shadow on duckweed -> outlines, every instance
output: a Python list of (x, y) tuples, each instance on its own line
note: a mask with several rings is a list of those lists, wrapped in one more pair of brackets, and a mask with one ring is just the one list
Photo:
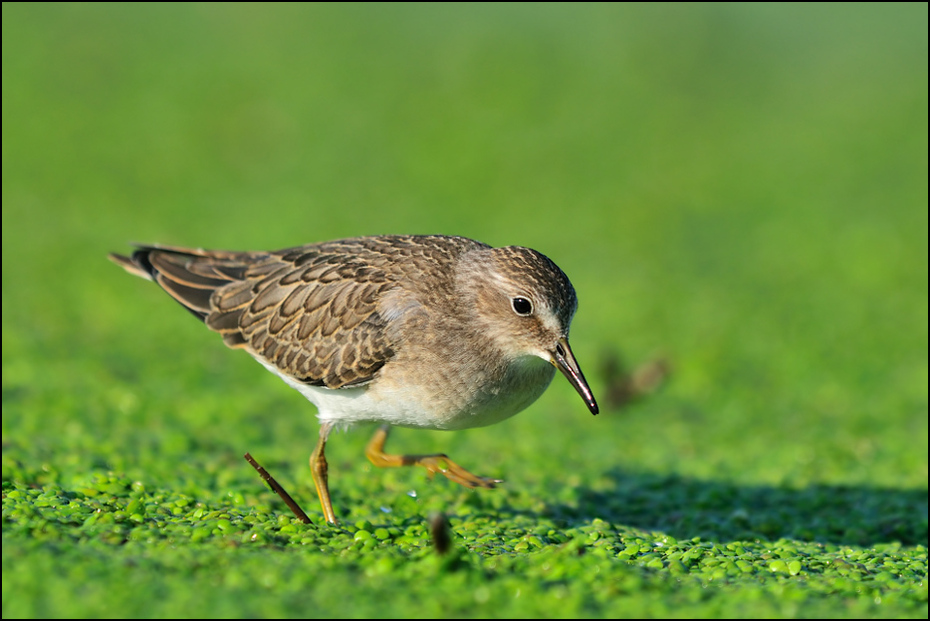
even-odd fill
[(704, 539), (742, 540), (789, 538), (814, 542), (864, 546), (897, 541), (904, 545), (928, 545), (928, 489), (898, 489), (858, 486), (815, 485), (800, 489), (770, 486), (746, 486), (673, 476), (629, 473), (614, 469), (608, 473), (614, 484), (611, 490), (579, 490), (577, 505), (550, 505), (545, 512), (550, 518), (574, 521), (580, 517), (597, 518), (646, 530), (665, 532), (678, 539), (697, 537)]

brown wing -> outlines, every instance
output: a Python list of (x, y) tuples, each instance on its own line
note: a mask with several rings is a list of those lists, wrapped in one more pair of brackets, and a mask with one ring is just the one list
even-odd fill
[(337, 388), (362, 384), (373, 379), (376, 373), (395, 353), (385, 331), (386, 321), (377, 312), (378, 298), (395, 285), (390, 271), (377, 265), (377, 258), (358, 254), (359, 249), (331, 243), (302, 247), (273, 253), (251, 252), (228, 252), (153, 246), (141, 247), (130, 258), (116, 255), (110, 257), (132, 273), (152, 279), (211, 329), (221, 334), (226, 344), (233, 348), (242, 348), (275, 366), (282, 372), (309, 384)]

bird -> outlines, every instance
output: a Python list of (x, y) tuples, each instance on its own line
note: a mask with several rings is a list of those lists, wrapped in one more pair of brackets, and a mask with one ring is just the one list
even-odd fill
[(503, 480), (474, 475), (444, 454), (397, 455), (384, 452), (389, 432), (393, 426), (435, 430), (458, 430), (495, 424), (521, 412), (540, 397), (558, 370), (567, 378), (593, 415), (599, 413), (596, 400), (569, 345), (569, 328), (577, 307), (577, 294), (565, 273), (544, 254), (522, 246), (493, 247), (465, 237), (441, 235), (381, 235), (327, 241), (272, 251), (227, 251), (159, 245), (136, 245), (130, 256), (112, 253), (108, 257), (131, 274), (153, 281), (235, 350), (241, 348), (316, 406), (320, 435), (308, 463), (326, 522), (338, 524), (330, 496), (325, 449), (331, 430), (361, 423), (380, 424), (364, 453), (377, 467), (419, 466), (469, 488), (493, 488)]

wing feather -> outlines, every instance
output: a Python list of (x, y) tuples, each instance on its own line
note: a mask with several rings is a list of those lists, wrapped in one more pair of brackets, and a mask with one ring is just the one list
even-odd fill
[[(414, 301), (419, 295), (428, 296), (424, 275), (429, 270), (445, 269), (457, 254), (485, 245), (463, 238), (443, 237), (423, 238), (398, 236), (358, 238), (297, 247), (274, 252), (231, 252), (163, 246), (140, 246), (131, 258), (113, 254), (109, 257), (131, 273), (152, 279), (220, 336), (230, 348), (242, 348), (286, 375), (308, 384), (336, 388), (363, 385), (375, 378), (379, 370), (396, 354), (398, 343), (393, 342), (389, 322), (401, 321), (407, 309), (419, 307)], [(419, 293), (394, 295), (404, 288), (418, 289)], [(384, 296), (393, 291), (389, 299), (399, 301), (383, 304)]]

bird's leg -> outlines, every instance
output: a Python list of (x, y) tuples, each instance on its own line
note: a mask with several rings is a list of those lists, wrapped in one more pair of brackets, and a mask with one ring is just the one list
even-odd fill
[(332, 423), (324, 422), (320, 428), (319, 440), (310, 458), (309, 463), (313, 479), (325, 518), (330, 524), (336, 524), (337, 522), (331, 501), (328, 486), (328, 464), (325, 457), (325, 447), (328, 436), (332, 428)]
[(408, 455), (398, 455), (388, 454), (383, 451), (391, 426), (383, 425), (376, 432), (366, 447), (366, 456), (376, 467), (395, 467), (416, 465), (424, 467), (431, 475), (439, 473), (451, 480), (469, 488), (493, 488), (503, 480), (474, 475), (451, 460), (444, 454)]

